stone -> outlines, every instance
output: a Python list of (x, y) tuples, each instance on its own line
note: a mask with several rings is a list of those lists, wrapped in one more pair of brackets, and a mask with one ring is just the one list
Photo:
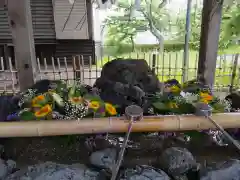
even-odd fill
[(149, 166), (136, 166), (136, 168), (132, 169), (127, 169), (121, 174), (119, 179), (122, 180), (170, 180), (170, 177), (163, 171), (159, 169), (154, 168)]
[(234, 92), (230, 94), (225, 97), (225, 99), (229, 101), (231, 104), (231, 111), (233, 112), (240, 109), (240, 93), (238, 92)]
[(13, 172), (13, 171), (16, 167), (16, 162), (12, 160), (3, 161), (5, 160), (0, 159), (0, 180), (5, 180), (5, 177)]
[(65, 180), (97, 180), (98, 178), (99, 172), (92, 170), (81, 164), (68, 165), (52, 163), (53, 162), (47, 162), (45, 163), (27, 167), (29, 168), (22, 169), (8, 176), (5, 180), (20, 180), (18, 179), (25, 180), (54, 180), (58, 179)]
[(0, 180), (3, 180), (6, 176), (8, 173), (8, 168), (4, 160), (0, 159)]
[(16, 168), (16, 162), (12, 160), (7, 160), (6, 163), (9, 174), (10, 173)]
[(202, 173), (202, 175), (201, 180), (240, 180), (240, 161), (238, 160), (230, 160), (228, 161), (216, 164), (215, 167), (208, 167), (208, 169), (207, 171)]
[(160, 159), (160, 163), (163, 169), (165, 170), (174, 177), (180, 176), (187, 173), (189, 171), (198, 167), (198, 165), (195, 159), (191, 153), (186, 148), (176, 147), (172, 147), (167, 149), (161, 154)]
[(90, 163), (95, 166), (102, 168), (110, 169), (110, 171), (115, 163), (116, 163), (117, 153), (116, 149), (112, 148), (108, 148), (103, 150), (97, 151), (92, 153), (90, 157)]
[(154, 94), (159, 91), (161, 91), (161, 84), (158, 79), (156, 75), (152, 72), (146, 61), (142, 59), (115, 59), (105, 64), (103, 68), (102, 67), (101, 77), (96, 80), (94, 87), (100, 88), (100, 95), (103, 100), (110, 103), (118, 105), (124, 110), (126, 106), (133, 104), (142, 105), (144, 96), (150, 94)]

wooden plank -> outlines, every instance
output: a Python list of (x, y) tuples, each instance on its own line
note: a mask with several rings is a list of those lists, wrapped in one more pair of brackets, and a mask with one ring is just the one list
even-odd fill
[(86, 0), (75, 0), (73, 4), (69, 3), (69, 1), (65, 0), (57, 0), (53, 2), (54, 4), (53, 6), (55, 26), (56, 36), (57, 39), (89, 39), (88, 30), (88, 24), (87, 13)]
[(223, 2), (218, 0), (204, 0), (203, 6), (202, 17), (201, 33), (200, 44), (199, 54), (198, 71), (198, 79), (211, 87), (214, 85), (215, 72), (216, 66), (217, 55), (219, 38), (220, 30), (221, 19), (222, 5)]
[(93, 8), (91, 0), (86, 0), (86, 9), (87, 17), (88, 29), (87, 27), (88, 31), (88, 38), (93, 40), (93, 20), (94, 22), (93, 17)]
[(4, 7), (6, 4), (6, 0), (0, 0), (0, 8)]
[(20, 88), (20, 90), (24, 90), (30, 87), (34, 83), (36, 68), (36, 60), (34, 42), (32, 24), (32, 22), (30, 4), (30, 0), (8, 0), (8, 9), (10, 28), (11, 28), (14, 47), (15, 55), (15, 59), (18, 72), (18, 76)]

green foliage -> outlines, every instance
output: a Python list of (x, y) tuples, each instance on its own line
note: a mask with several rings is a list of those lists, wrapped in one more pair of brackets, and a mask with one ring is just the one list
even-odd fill
[[(152, 44), (146, 45), (142, 44), (134, 45), (134, 50), (132, 50), (132, 44), (119, 44), (117, 45), (113, 43), (112, 46), (105, 46), (104, 49), (105, 54), (115, 57), (116, 57), (119, 55), (125, 54), (133, 52), (150, 52), (156, 50), (160, 51), (160, 45), (158, 44)], [(177, 52), (184, 49), (184, 42), (176, 41), (165, 41), (164, 44), (164, 51), (167, 52)], [(195, 45), (195, 43), (189, 43), (189, 48), (193, 50), (195, 50), (197, 49)]]
[(222, 30), (220, 35), (221, 41), (221, 47), (226, 48), (233, 45), (238, 44), (238, 42), (240, 39), (240, 5), (236, 2), (230, 7), (225, 7), (224, 10), (225, 12), (223, 16)]
[[(106, 48), (105, 49), (105, 53), (113, 56), (118, 55), (123, 53), (132, 52), (135, 50), (134, 42), (134, 38), (135, 38), (138, 32), (142, 32), (150, 30), (152, 33), (160, 42), (162, 37), (161, 32), (165, 30), (169, 21), (169, 17), (167, 12), (164, 7), (166, 2), (166, 0), (159, 1), (155, 0), (150, 0), (142, 1), (140, 9), (136, 12), (132, 1), (123, 0), (118, 1), (118, 6), (116, 10), (119, 14), (108, 17), (104, 23), (104, 24), (108, 29), (105, 44)], [(134, 17), (134, 13), (137, 14), (137, 17)], [(128, 44), (128, 46), (125, 45)]]
[[(170, 30), (166, 28), (170, 26), (178, 33), (168, 32), (174, 40), (173, 42), (164, 41), (164, 51), (178, 51), (184, 49), (185, 26), (186, 16), (186, 12), (182, 12), (176, 16), (170, 14), (165, 7), (165, 0), (161, 1), (147, 0), (142, 2), (140, 8), (137, 12), (137, 18), (132, 16), (134, 6), (131, 1), (125, 0), (120, 0), (116, 12), (125, 12), (117, 15), (110, 16), (105, 22), (105, 24), (108, 28), (106, 39), (106, 43), (105, 54), (112, 56), (116, 56), (132, 52), (140, 51), (147, 52), (152, 51), (156, 49), (160, 49), (160, 45), (137, 45), (133, 43), (137, 33), (139, 32), (150, 31), (161, 43), (161, 34)], [(240, 8), (238, 0), (225, 0), (226, 3), (223, 9), (223, 13), (219, 44), (219, 49), (224, 50), (236, 45), (240, 35)], [(191, 9), (191, 26), (190, 45), (190, 49), (198, 51), (200, 38), (202, 9), (196, 5)]]
[(159, 112), (167, 112), (168, 111), (168, 107), (166, 106), (167, 105), (162, 102), (155, 102), (151, 105)]
[[(186, 82), (184, 88), (180, 85), (174, 84), (169, 86), (165, 85), (165, 89), (163, 93), (159, 94), (157, 94), (148, 101), (150, 101), (153, 108), (153, 113), (158, 114), (191, 114), (196, 112), (196, 105), (199, 104), (206, 104), (210, 105), (213, 109), (214, 114), (215, 113), (219, 112), (217, 113), (225, 112), (230, 110), (230, 103), (224, 100), (221, 100), (217, 97), (213, 96), (210, 92), (206, 91), (204, 87), (201, 86), (201, 84), (195, 81), (189, 81), (187, 84)], [(181, 93), (177, 93), (176, 89), (180, 89)]]
[[(200, 36), (201, 30), (201, 23), (202, 9), (198, 8), (196, 4), (195, 6), (192, 10), (190, 15), (191, 25), (191, 30), (190, 39), (191, 45), (193, 49), (198, 49), (199, 47)], [(177, 27), (176, 41), (180, 41), (184, 42), (185, 35), (186, 29), (185, 31), (186, 18), (186, 14), (184, 13), (182, 13), (177, 21), (176, 25)]]
[(26, 111), (28, 110), (24, 111), (23, 110), (20, 114), (19, 112), (20, 119), (25, 120), (33, 120), (37, 118), (33, 115), (35, 114), (30, 111)]

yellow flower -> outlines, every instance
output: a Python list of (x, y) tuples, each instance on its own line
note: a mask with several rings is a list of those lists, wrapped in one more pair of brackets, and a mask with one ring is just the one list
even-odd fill
[(174, 85), (170, 87), (170, 91), (174, 93), (177, 93), (181, 91), (179, 87), (175, 85)]
[(208, 103), (210, 103), (208, 102), (213, 100), (213, 98), (209, 93), (205, 93), (201, 92), (200, 95), (200, 99), (201, 97), (200, 101), (207, 104)]
[(79, 104), (83, 102), (83, 98), (80, 96), (78, 97), (71, 97), (70, 100), (73, 104)]
[(48, 104), (44, 106), (40, 109), (40, 110), (34, 113), (36, 117), (44, 117), (50, 113), (52, 112), (52, 107)]
[(204, 99), (201, 99), (200, 102), (207, 104), (209, 103), (209, 101)]
[(113, 105), (109, 103), (105, 103), (105, 108), (108, 113), (113, 116), (114, 115), (118, 114), (117, 113), (116, 109)]
[(179, 108), (178, 107), (177, 103), (170, 102), (169, 105), (169, 106), (171, 109), (175, 108)]
[(89, 108), (96, 110), (100, 108), (100, 105), (98, 101), (91, 101), (89, 104)]
[(45, 96), (44, 95), (40, 95), (36, 97), (32, 100), (32, 106), (35, 107), (41, 107), (41, 105), (37, 104), (40, 102), (45, 100)]

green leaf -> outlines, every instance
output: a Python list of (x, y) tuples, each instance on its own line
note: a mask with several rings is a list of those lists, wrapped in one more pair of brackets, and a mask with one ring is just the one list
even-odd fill
[(168, 109), (166, 105), (163, 103), (159, 102), (155, 102), (152, 104), (156, 109), (161, 110), (163, 110)]
[(88, 93), (87, 89), (83, 86), (80, 86), (79, 90), (82, 96), (83, 95), (85, 94)]
[(36, 104), (41, 106), (42, 107), (46, 105), (47, 103), (48, 105), (48, 100), (46, 98), (45, 100), (37, 102)]
[(189, 132), (185, 132), (184, 134), (191, 137), (191, 139), (194, 139), (195, 140), (203, 138), (204, 134), (198, 131), (187, 131)]
[(23, 120), (34, 120), (35, 118), (34, 113), (33, 113), (29, 111), (24, 111), (20, 113), (20, 119)]
[(179, 112), (181, 112), (181, 114), (185, 114), (194, 113), (195, 112), (195, 108), (192, 104), (186, 103), (182, 104), (180, 104), (178, 105), (179, 109)]
[(118, 105), (112, 105), (116, 108), (120, 108), (122, 106)]
[(75, 96), (76, 87), (75, 83), (70, 89), (69, 92), (68, 96), (70, 97), (68, 98), (73, 97)]
[(58, 106), (63, 107), (64, 106), (64, 102), (60, 95), (56, 94), (57, 93), (52, 93), (52, 96), (54, 100)]
[(67, 86), (65, 82), (63, 81), (61, 81), (57, 83), (56, 93), (57, 91), (57, 93), (61, 93), (62, 91), (62, 89), (67, 89)]
[(87, 94), (83, 96), (84, 99), (92, 101), (102, 101), (102, 100), (99, 96), (95, 96), (88, 94)]
[(221, 113), (225, 112), (225, 106), (223, 104), (217, 103), (215, 103), (211, 105), (213, 108), (213, 113), (220, 113), (223, 112)]
[(82, 94), (80, 90), (81, 89), (76, 89), (74, 95), (74, 97), (78, 97), (83, 96), (80, 94)]

